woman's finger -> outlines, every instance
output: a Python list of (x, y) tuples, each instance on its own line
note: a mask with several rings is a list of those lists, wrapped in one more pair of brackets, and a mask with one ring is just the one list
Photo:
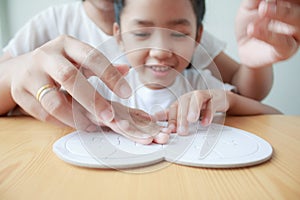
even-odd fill
[(113, 91), (118, 95), (123, 98), (128, 98), (131, 94), (131, 89), (127, 82), (122, 75), (111, 63), (101, 52), (96, 49), (73, 38), (65, 36), (67, 37), (60, 37), (58, 42), (63, 42), (64, 46), (64, 50), (67, 56), (77, 63), (82, 67), (90, 70), (97, 76)]
[(124, 65), (117, 64), (119, 65), (114, 65), (114, 68), (115, 66), (117, 70), (124, 76), (128, 73), (130, 68), (129, 67), (129, 66), (124, 64)]
[(149, 144), (153, 142), (153, 137), (150, 135), (142, 133), (131, 127), (131, 125), (129, 121), (127, 120), (113, 120), (112, 122), (106, 123), (104, 124), (106, 125), (112, 129), (114, 131), (128, 138), (133, 141), (143, 144)]
[(57, 125), (62, 127), (68, 125), (67, 123), (63, 123), (62, 121), (58, 120), (48, 113), (43, 107), (30, 93), (23, 91), (13, 90), (12, 93), (14, 99), (18, 105), (20, 105), (23, 110), (30, 115), (37, 119), (42, 121), (46, 121)]
[[(56, 82), (60, 85), (80, 104), (89, 112), (96, 115), (100, 120), (105, 121), (111, 121), (114, 116), (113, 111), (110, 105), (95, 89), (88, 81), (84, 75), (68, 60), (61, 56), (57, 56), (54, 58), (51, 57), (49, 58), (46, 56), (47, 61), (43, 68), (49, 75)], [(44, 55), (41, 56), (44, 57)]]

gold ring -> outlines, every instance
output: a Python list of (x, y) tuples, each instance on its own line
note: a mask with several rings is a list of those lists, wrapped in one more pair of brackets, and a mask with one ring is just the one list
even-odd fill
[(40, 102), (44, 95), (53, 90), (54, 90), (58, 89), (54, 86), (49, 84), (45, 84), (47, 85), (44, 85), (40, 88), (39, 89), (36, 94), (36, 99)]

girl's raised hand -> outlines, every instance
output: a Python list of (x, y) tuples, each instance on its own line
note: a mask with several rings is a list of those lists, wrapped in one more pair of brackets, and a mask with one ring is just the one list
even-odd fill
[(299, 48), (300, 42), (300, 0), (271, 0), (267, 1), (263, 0), (244, 0), (241, 4), (236, 20), (236, 33), (238, 44), (240, 59), (243, 64), (249, 67), (260, 67), (269, 66), (279, 61), (286, 60), (295, 54)]

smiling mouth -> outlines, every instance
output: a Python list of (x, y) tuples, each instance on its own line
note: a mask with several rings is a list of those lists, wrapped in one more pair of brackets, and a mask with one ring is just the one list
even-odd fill
[(146, 67), (150, 68), (154, 71), (159, 72), (165, 72), (171, 69), (169, 68), (171, 67), (165, 66), (157, 66), (151, 65), (153, 66), (146, 66)]

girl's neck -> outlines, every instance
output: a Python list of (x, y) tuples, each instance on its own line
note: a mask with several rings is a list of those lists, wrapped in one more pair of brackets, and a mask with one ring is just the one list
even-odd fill
[(113, 24), (115, 20), (114, 12), (113, 3), (103, 2), (105, 1), (99, 1), (96, 3), (89, 1), (84, 1), (83, 3), (84, 9), (88, 17), (104, 32), (109, 35), (112, 35), (113, 33)]

